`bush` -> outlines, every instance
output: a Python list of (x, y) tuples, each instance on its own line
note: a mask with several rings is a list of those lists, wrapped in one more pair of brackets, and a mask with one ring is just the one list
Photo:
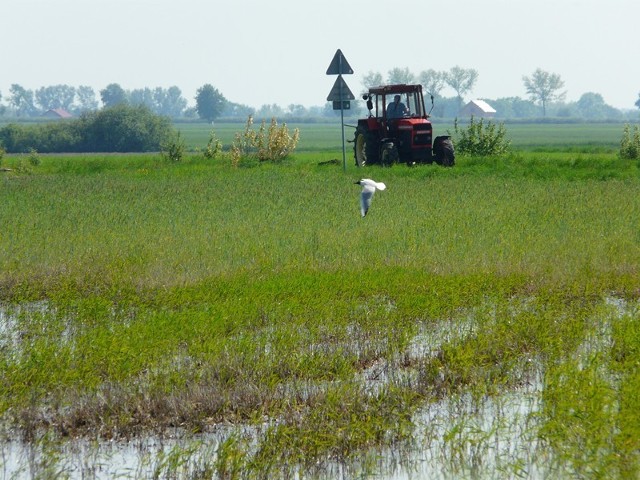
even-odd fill
[(245, 126), (245, 131), (241, 133), (236, 133), (233, 145), (231, 151), (233, 164), (237, 166), (242, 159), (249, 159), (254, 158), (261, 162), (264, 161), (278, 161), (284, 159), (296, 148), (299, 137), (299, 131), (296, 127), (291, 135), (285, 123), (279, 126), (273, 117), (270, 125), (267, 129), (265, 121), (263, 121), (258, 131), (252, 129), (253, 123), (253, 119), (250, 115)]
[(206, 147), (204, 151), (203, 150), (203, 155), (206, 159), (211, 160), (215, 159), (222, 149), (222, 143), (217, 137), (214, 131), (212, 130)]
[(1, 142), (9, 153), (27, 153), (33, 150), (44, 152), (73, 152), (78, 151), (78, 146), (80, 141), (80, 137), (75, 123), (64, 121), (60, 121), (51, 123), (25, 126), (14, 124), (10, 124), (0, 130), (0, 144)]
[(503, 123), (497, 124), (491, 121), (485, 123), (483, 118), (476, 122), (472, 116), (470, 122), (466, 129), (461, 129), (456, 118), (454, 123), (456, 152), (461, 155), (478, 156), (497, 156), (505, 154), (510, 150), (511, 144), (510, 140), (506, 139), (506, 130)]
[(180, 132), (176, 132), (178, 133), (173, 135), (165, 142), (163, 142), (162, 147), (161, 154), (164, 159), (173, 162), (179, 162), (183, 159), (186, 148), (185, 143), (181, 136)]
[(159, 151), (163, 142), (171, 135), (172, 129), (169, 119), (153, 113), (145, 106), (120, 105), (98, 111), (87, 113), (75, 120), (57, 121), (44, 124), (24, 126), (15, 124), (10, 124), (0, 130), (0, 141), (8, 153), (26, 153), (34, 150), (45, 153), (58, 152), (132, 152)]
[(624, 159), (640, 159), (640, 128), (636, 125), (633, 130), (633, 135), (631, 132), (631, 128), (629, 124), (626, 124), (624, 128), (623, 135), (621, 140), (620, 157)]
[(82, 151), (89, 152), (133, 152), (160, 151), (163, 143), (172, 135), (172, 128), (168, 118), (155, 114), (147, 107), (142, 105), (134, 106), (122, 104), (116, 106), (85, 114), (80, 119), (80, 131), (83, 137), (82, 146)]

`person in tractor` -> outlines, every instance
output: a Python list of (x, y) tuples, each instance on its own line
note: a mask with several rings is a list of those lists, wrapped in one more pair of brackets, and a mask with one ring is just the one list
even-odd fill
[(408, 114), (408, 110), (404, 103), (401, 102), (401, 95), (395, 95), (393, 102), (389, 103), (387, 107), (387, 118), (390, 119), (402, 118), (404, 115)]

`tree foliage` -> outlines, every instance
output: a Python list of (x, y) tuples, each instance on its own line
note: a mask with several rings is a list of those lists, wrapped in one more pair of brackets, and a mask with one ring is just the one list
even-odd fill
[(215, 88), (210, 84), (206, 84), (197, 90), (195, 99), (196, 101), (196, 110), (200, 118), (206, 119), (207, 121), (212, 122), (221, 115), (224, 110), (227, 101), (223, 95)]
[(523, 81), (527, 92), (532, 100), (540, 102), (543, 109), (543, 116), (546, 116), (546, 111), (547, 105), (551, 102), (564, 99), (566, 92), (559, 92), (564, 86), (564, 82), (558, 74), (550, 73), (539, 68), (529, 77), (523, 75)]
[(42, 87), (36, 90), (35, 97), (37, 102), (44, 111), (52, 109), (64, 109), (68, 111), (71, 110), (76, 96), (76, 91), (75, 87), (67, 85), (52, 85), (54, 86)]
[(79, 125), (83, 140), (82, 145), (83, 151), (114, 152), (132, 152), (159, 151), (164, 140), (171, 134), (172, 127), (168, 118), (155, 114), (143, 105), (131, 106), (123, 104), (83, 115), (79, 121)]
[(156, 115), (144, 106), (131, 106), (122, 104), (113, 107), (84, 114), (78, 119), (62, 122), (52, 122), (36, 125), (26, 125), (10, 124), (0, 130), (0, 142), (8, 152), (15, 153), (27, 152), (33, 149), (43, 153), (54, 152), (132, 152), (159, 151), (164, 141), (171, 136), (172, 128), (168, 118)]
[(32, 115), (36, 110), (34, 103), (34, 98), (33, 91), (26, 89), (18, 84), (12, 84), (10, 88), (10, 104), (14, 109), (17, 116)]
[(365, 91), (372, 87), (378, 86), (384, 84), (383, 78), (381, 73), (372, 71), (370, 71), (363, 76), (362, 83)]
[(410, 68), (394, 68), (388, 71), (387, 82), (389, 84), (412, 84), (416, 82), (415, 77), (413, 73), (408, 69)]
[(418, 75), (418, 79), (420, 83), (429, 94), (435, 97), (440, 97), (440, 92), (444, 87), (446, 83), (446, 72), (438, 71), (431, 69), (423, 71)]
[(456, 92), (458, 100), (459, 106), (462, 106), (463, 97), (466, 93), (470, 92), (474, 87), (479, 75), (476, 69), (467, 69), (457, 66), (453, 66), (449, 72), (445, 74), (445, 82)]
[(100, 95), (102, 102), (105, 107), (112, 107), (117, 105), (122, 104), (127, 102), (127, 97), (126, 92), (118, 83), (112, 83), (107, 85), (104, 89), (100, 91)]

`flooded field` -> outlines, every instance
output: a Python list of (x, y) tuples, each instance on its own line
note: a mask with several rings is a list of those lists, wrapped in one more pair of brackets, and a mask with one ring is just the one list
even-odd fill
[[(453, 318), (423, 324), (407, 345), (406, 349), (388, 358), (380, 358), (359, 371), (352, 379), (338, 382), (356, 383), (361, 395), (374, 397), (401, 388), (421, 390), (423, 394), (405, 427), (411, 429), (400, 439), (344, 457), (332, 454), (316, 456), (312, 464), (299, 463), (274, 466), (272, 472), (297, 478), (343, 478), (368, 477), (396, 479), (435, 478), (547, 478), (570, 477), (580, 472), (578, 459), (582, 455), (588, 457), (595, 452), (574, 451), (568, 459), (564, 450), (577, 447), (547, 437), (551, 411), (562, 406), (548, 404), (554, 400), (555, 379), (547, 371), (547, 360), (534, 350), (514, 360), (508, 385), (480, 385), (445, 391), (435, 382), (425, 386), (424, 370), (454, 345), (461, 345), (477, 337), (479, 331), (493, 328), (503, 321), (496, 316), (506, 311), (491, 305), (483, 305)], [(22, 431), (20, 425), (5, 423), (0, 448), (1, 478), (207, 478), (227, 472), (233, 477), (257, 466), (252, 463), (280, 425), (289, 422), (286, 417), (265, 417), (262, 422), (213, 423), (203, 432), (190, 432), (188, 428), (164, 427), (161, 433), (140, 433), (129, 438), (109, 439), (84, 435), (74, 438), (61, 436), (53, 430)], [(636, 321), (640, 306), (638, 302), (608, 297), (592, 310), (588, 331), (570, 359), (561, 360), (575, 362), (578, 374), (591, 367), (596, 358), (607, 356), (615, 344), (613, 331), (617, 323), (632, 318)], [(52, 314), (46, 301), (10, 308), (0, 307), (0, 350), (18, 352), (28, 346), (26, 333)], [(279, 393), (293, 402), (301, 395), (310, 398), (330, 388), (328, 383), (303, 381), (280, 386)], [(532, 299), (510, 299), (508, 309), (512, 320), (521, 316), (523, 310), (538, 308)], [(359, 309), (391, 311), (395, 308), (388, 298), (376, 298)], [(614, 371), (602, 371), (613, 392), (620, 379)], [(60, 342), (68, 341), (73, 332), (61, 332)], [(450, 373), (444, 367), (439, 374), (442, 383)], [(578, 416), (580, 405), (569, 405)], [(602, 408), (621, 407), (615, 402)], [(355, 343), (348, 348), (362, 348)]]

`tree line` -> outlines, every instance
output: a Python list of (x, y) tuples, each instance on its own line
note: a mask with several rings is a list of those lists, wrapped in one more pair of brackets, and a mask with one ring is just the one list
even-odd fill
[[(625, 113), (607, 104), (600, 93), (591, 92), (583, 93), (577, 102), (564, 102), (567, 92), (563, 90), (564, 82), (559, 74), (545, 71), (538, 67), (532, 74), (522, 76), (523, 86), (528, 98), (516, 97), (505, 97), (492, 99), (484, 98), (497, 112), (496, 118), (534, 118), (551, 116), (558, 117), (575, 117), (589, 119), (621, 119), (625, 117)], [(407, 68), (394, 68), (388, 71), (385, 78), (380, 72), (370, 71), (363, 78), (363, 86), (365, 90), (372, 86), (387, 84), (404, 83), (411, 84), (420, 83), (426, 92), (434, 97), (434, 116), (455, 118), (463, 105), (464, 99), (474, 88), (479, 77), (477, 70), (455, 66), (447, 71), (428, 69), (415, 74)], [(447, 86), (456, 94), (448, 98), (442, 94)], [(634, 105), (640, 109), (640, 92)]]
[[(101, 104), (106, 108), (124, 104), (134, 106), (143, 105), (153, 113), (176, 119), (201, 119), (211, 122), (219, 118), (240, 119), (244, 121), (250, 115), (259, 118), (292, 118), (297, 119), (327, 117), (335, 117), (331, 102), (316, 106), (264, 104), (258, 109), (229, 101), (212, 84), (205, 84), (196, 91), (195, 106), (190, 107), (177, 86), (126, 90), (117, 83), (111, 83), (97, 93), (89, 86), (53, 85), (30, 90), (18, 84), (12, 84), (8, 95), (3, 98), (0, 91), (0, 116), (24, 118), (41, 116), (49, 110), (63, 109), (76, 116), (98, 110)], [(627, 118), (631, 115), (606, 104), (601, 94), (593, 92), (584, 93), (576, 102), (565, 103), (564, 82), (560, 75), (537, 68), (532, 74), (521, 77), (527, 97), (484, 98), (497, 112), (495, 116), (501, 118), (573, 117), (598, 120)], [(422, 84), (427, 94), (433, 96), (434, 102), (432, 116), (450, 118), (457, 117), (466, 97), (473, 91), (479, 76), (476, 69), (455, 66), (447, 71), (428, 69), (415, 74), (407, 68), (394, 68), (388, 71), (385, 78), (380, 72), (369, 71), (362, 79), (363, 92), (372, 86), (397, 83)], [(358, 117), (365, 115), (364, 102), (353, 101), (347, 116)], [(447, 87), (455, 94), (448, 97), (442, 94)], [(640, 108), (640, 92), (634, 106)]]

